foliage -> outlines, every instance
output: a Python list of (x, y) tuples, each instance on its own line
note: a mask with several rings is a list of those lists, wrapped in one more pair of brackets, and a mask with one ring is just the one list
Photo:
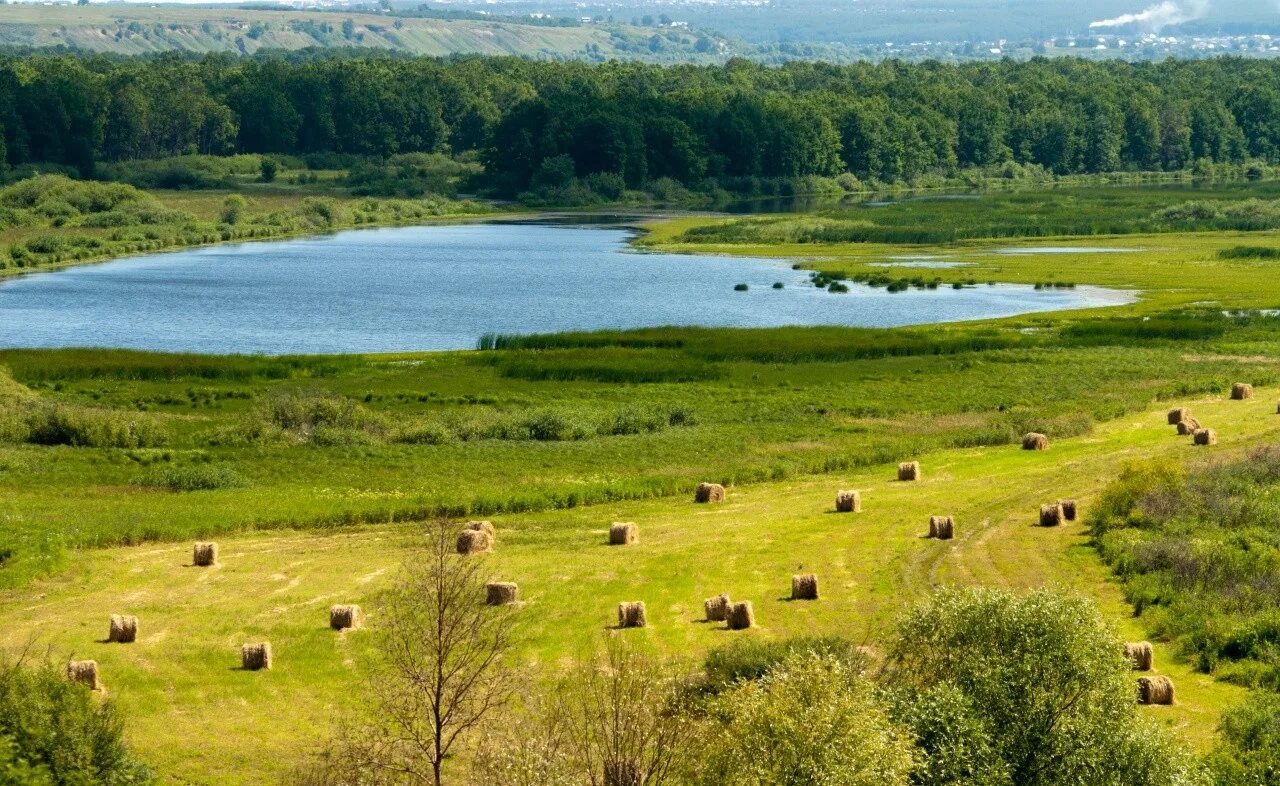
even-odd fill
[(906, 786), (916, 765), (910, 737), (890, 719), (878, 702), (874, 685), (842, 660), (813, 654), (793, 656), (757, 680), (745, 681), (717, 698), (711, 713), (720, 726), (706, 747), (708, 755), (700, 783), (742, 786), (769, 786), (786, 783), (795, 786)]
[(707, 655), (704, 665), (706, 690), (719, 692), (730, 688), (740, 682), (760, 679), (784, 663), (807, 656), (841, 662), (848, 671), (857, 671), (866, 659), (857, 647), (847, 638), (835, 636), (816, 636), (766, 640), (748, 639), (714, 649)]
[(86, 688), (67, 679), (63, 669), (50, 658), (34, 659), (9, 653), (0, 658), (0, 773), (15, 776), (15, 783), (24, 786), (80, 786), (91, 783), (106, 786), (132, 786), (151, 783), (152, 779), (145, 767), (134, 760), (123, 741), (123, 724), (114, 705), (95, 701)]
[(1209, 761), (1217, 786), (1271, 786), (1280, 776), (1280, 696), (1270, 692), (1260, 692), (1252, 695), (1243, 703), (1227, 712), (1222, 718), (1220, 743), (1210, 756)]
[[(974, 774), (990, 774), (999, 782), (1022, 784), (1110, 783), (1183, 784), (1199, 782), (1197, 771), (1162, 732), (1137, 717), (1129, 666), (1117, 637), (1106, 627), (1092, 602), (1043, 590), (1020, 596), (1003, 590), (943, 590), (928, 604), (908, 614), (900, 624), (891, 654), (892, 682), (914, 695), (908, 702), (936, 703), (950, 697), (949, 713), (959, 713), (971, 735), (966, 746), (979, 756), (967, 764)], [(924, 721), (931, 716), (908, 708), (902, 715)], [(984, 750), (978, 743), (985, 735), (995, 750)], [(916, 732), (928, 740), (927, 727)], [(988, 762), (993, 758), (1001, 764), (993, 769)], [(951, 744), (947, 739), (934, 737), (935, 742)]]
[(249, 482), (239, 473), (227, 466), (202, 464), (161, 467), (144, 476), (139, 480), (140, 485), (166, 488), (175, 491), (199, 491), (243, 487)]

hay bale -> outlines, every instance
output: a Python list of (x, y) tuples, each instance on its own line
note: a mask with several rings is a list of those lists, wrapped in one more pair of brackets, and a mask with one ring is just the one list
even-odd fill
[(751, 602), (747, 601), (741, 601), (730, 604), (726, 619), (728, 628), (732, 630), (741, 630), (753, 627), (755, 623), (753, 610)]
[(638, 528), (635, 523), (625, 522), (615, 522), (610, 526), (609, 539), (610, 545), (630, 545), (638, 543)]
[(1178, 407), (1169, 411), (1167, 419), (1169, 425), (1176, 425), (1181, 422), (1190, 418), (1190, 413), (1188, 408), (1184, 407)]
[(331, 606), (329, 618), (330, 627), (335, 630), (358, 629), (364, 625), (364, 613), (359, 605), (351, 604), (339, 604)]
[(1148, 642), (1142, 642), (1126, 643), (1124, 646), (1124, 654), (1132, 663), (1133, 670), (1140, 671), (1150, 671), (1153, 666), (1153, 646)]
[(1138, 698), (1140, 704), (1149, 705), (1172, 705), (1174, 701), (1174, 686), (1171, 680), (1165, 676), (1146, 676), (1138, 678)]
[(1231, 399), (1236, 400), (1244, 400), (1253, 398), (1254, 392), (1252, 385), (1245, 383), (1235, 383), (1232, 388), (1231, 395)]
[(1046, 435), (1039, 433), (1033, 432), (1025, 435), (1022, 442), (1022, 450), (1028, 450), (1039, 451), (1046, 450), (1049, 446), (1049, 441)]
[(929, 537), (941, 539), (951, 539), (954, 534), (954, 521), (952, 516), (930, 516)]
[(1216, 445), (1217, 441), (1216, 432), (1212, 429), (1206, 429), (1202, 428), (1194, 432), (1193, 441), (1195, 445), (1208, 446)]
[(623, 628), (639, 628), (646, 627), (647, 621), (645, 606), (643, 601), (623, 602), (618, 604), (618, 627)]
[(518, 599), (518, 584), (511, 582), (490, 582), (485, 585), (486, 593), (486, 604), (492, 606), (501, 606), (515, 604)]
[(1177, 433), (1182, 436), (1191, 435), (1197, 430), (1201, 428), (1199, 423), (1193, 419), (1180, 421), (1177, 425)]
[(731, 602), (730, 597), (726, 592), (703, 601), (704, 605), (705, 617), (707, 621), (722, 622), (727, 619), (728, 612)]
[(837, 492), (835, 503), (836, 512), (861, 512), (861, 501), (860, 492), (855, 490), (842, 490)]
[(138, 628), (138, 617), (131, 615), (111, 615), (109, 621), (109, 628), (108, 643), (132, 643), (136, 640)]
[(918, 461), (900, 463), (898, 469), (898, 481), (919, 481), (921, 478), (921, 469)]
[(199, 542), (194, 544), (193, 551), (193, 564), (196, 566), (213, 566), (217, 564), (218, 554), (218, 547), (216, 543), (208, 542)]
[(97, 662), (93, 660), (70, 660), (67, 666), (67, 676), (71, 681), (83, 684), (93, 691), (98, 691), (102, 689)]
[(695, 492), (695, 503), (713, 503), (725, 501), (725, 490), (723, 486), (719, 484), (703, 482), (698, 485)]
[(1059, 526), (1062, 523), (1063, 513), (1061, 506), (1057, 503), (1041, 505), (1039, 519), (1040, 526), (1047, 527)]
[(1062, 500), (1058, 502), (1063, 517), (1066, 521), (1076, 521), (1078, 514), (1078, 503), (1074, 500)]
[(470, 521), (465, 524), (465, 529), (484, 532), (488, 537), (491, 543), (496, 542), (496, 531), (494, 525), (489, 521)]
[(482, 530), (470, 529), (465, 529), (458, 536), (456, 547), (459, 554), (465, 555), (488, 552), (492, 550), (492, 541), (489, 535)]
[(815, 600), (819, 599), (818, 580), (816, 574), (803, 574), (792, 576), (792, 589), (791, 600)]
[(249, 671), (268, 670), (272, 668), (272, 653), (270, 644), (266, 642), (246, 644), (242, 645), (242, 668)]

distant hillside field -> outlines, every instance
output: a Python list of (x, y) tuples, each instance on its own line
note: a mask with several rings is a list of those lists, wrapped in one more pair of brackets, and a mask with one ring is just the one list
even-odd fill
[(252, 53), (266, 49), (298, 50), (310, 47), (362, 47), (431, 56), (459, 54), (510, 55), (551, 59), (582, 58), (697, 59), (697, 35), (677, 30), (589, 25), (563, 27), (503, 21), (481, 21), (423, 18), (392, 18), (372, 14), (254, 10), (208, 7), (52, 6), (0, 5), (0, 46), (65, 47), (78, 50), (133, 55), (167, 51)]

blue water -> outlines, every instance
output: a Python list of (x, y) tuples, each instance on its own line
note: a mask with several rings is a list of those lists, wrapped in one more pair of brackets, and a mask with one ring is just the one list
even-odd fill
[[(810, 287), (807, 274), (777, 260), (631, 252), (627, 229), (535, 224), (473, 224), (350, 231), (320, 237), (229, 245), (143, 256), (17, 278), (0, 285), (0, 347), (108, 347), (208, 353), (340, 353), (473, 348), (481, 335), (673, 325), (754, 327), (793, 325), (892, 326), (984, 318), (1128, 302), (1129, 294), (1086, 287), (1054, 291), (1007, 285), (894, 293), (858, 285), (842, 296)], [(737, 283), (749, 284), (749, 292), (734, 292)]]

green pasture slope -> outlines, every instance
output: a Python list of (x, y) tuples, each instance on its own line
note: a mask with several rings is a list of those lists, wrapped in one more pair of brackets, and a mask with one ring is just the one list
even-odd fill
[[(326, 628), (328, 604), (353, 600), (374, 608), (418, 522), (435, 515), (490, 517), (499, 528), (498, 547), (486, 562), (495, 577), (520, 582), (522, 656), (549, 669), (593, 647), (606, 634), (617, 601), (644, 599), (652, 627), (625, 633), (690, 661), (731, 637), (829, 631), (874, 641), (895, 613), (939, 584), (1052, 585), (1089, 593), (1128, 638), (1146, 632), (1089, 546), (1082, 523), (1049, 530), (1034, 526), (1039, 503), (1074, 496), (1085, 508), (1129, 459), (1156, 457), (1206, 463), (1276, 441), (1279, 318), (1236, 310), (1280, 307), (1274, 232), (1137, 228), (1111, 235), (1001, 239), (996, 232), (926, 245), (729, 235), (716, 227), (738, 220), (702, 217), (656, 225), (643, 242), (700, 251), (783, 255), (830, 276), (938, 276), (944, 286), (1002, 282), (1098, 284), (1138, 291), (1131, 306), (905, 329), (654, 330), (491, 340), (474, 352), (297, 358), (199, 357), (94, 350), (0, 351), (0, 612), (6, 619), (0, 643), (17, 647), (35, 638), (56, 651), (99, 659), (108, 689), (128, 715), (130, 741), (160, 774), (180, 783), (256, 783), (279, 779), (355, 697), (371, 633), (334, 634)], [(1218, 714), (1244, 693), (1182, 664), (1168, 647), (1157, 646), (1158, 668), (1178, 681), (1179, 704), (1151, 710), (1199, 749), (1211, 744)], [(721, 591), (755, 601), (761, 627), (740, 635), (698, 621), (703, 598)], [(1220, 434), (1217, 447), (1195, 448), (1163, 422), (1166, 408), (1184, 402)], [(267, 674), (234, 671), (240, 642), (271, 639), (279, 666)], [(139, 613), (143, 634), (133, 647), (102, 645), (109, 613)], [(817, 571), (825, 597), (815, 604), (785, 603), (790, 574)], [(213, 537), (222, 544), (222, 565), (210, 571), (187, 567), (191, 540)], [(876, 266), (899, 255), (935, 255), (965, 266), (927, 271)], [(608, 548), (605, 532), (612, 521), (636, 521), (642, 534), (637, 547)], [(1123, 246), (1127, 253), (1000, 253), (1011, 246)], [(694, 506), (690, 492), (703, 479), (730, 486), (726, 505)], [(923, 538), (930, 514), (955, 515), (958, 537), (946, 543)], [(864, 491), (864, 513), (837, 516), (831, 503), (841, 487)], [(923, 483), (898, 483), (892, 468), (906, 458), (924, 462)], [(1046, 453), (1023, 452), (1016, 443), (1031, 430), (1046, 432), (1054, 444)], [(1258, 385), (1258, 398), (1241, 403), (1224, 399), (1236, 380)]]

